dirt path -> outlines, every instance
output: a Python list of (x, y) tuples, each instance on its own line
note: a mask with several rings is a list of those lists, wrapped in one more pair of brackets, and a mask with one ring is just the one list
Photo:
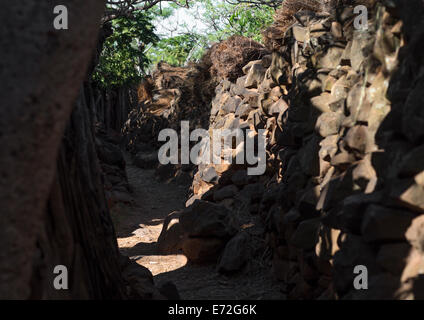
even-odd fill
[(128, 180), (134, 191), (133, 196), (134, 200), (132, 205), (119, 204), (112, 209), (112, 216), (118, 236), (118, 244), (122, 253), (149, 269), (152, 273), (156, 283), (171, 281), (177, 286), (182, 299), (284, 299), (284, 295), (280, 291), (280, 285), (276, 283), (266, 271), (269, 267), (265, 268), (264, 261), (255, 261), (248, 264), (243, 271), (229, 277), (217, 273), (214, 265), (200, 266), (189, 263), (184, 255), (161, 255), (156, 248), (156, 243), (162, 229), (163, 219), (171, 212), (184, 208), (188, 187), (176, 185), (172, 183), (168, 184), (157, 181), (154, 174), (154, 170), (146, 170), (135, 167), (128, 159), (127, 164)]

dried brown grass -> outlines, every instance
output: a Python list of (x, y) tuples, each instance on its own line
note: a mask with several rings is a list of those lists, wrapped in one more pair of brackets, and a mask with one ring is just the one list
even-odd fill
[(325, 0), (285, 0), (280, 8), (276, 12), (274, 18), (274, 23), (268, 28), (263, 32), (263, 37), (266, 47), (272, 50), (278, 48), (279, 44), (279, 40), (283, 38), (286, 31), (296, 20), (294, 16), (297, 12), (304, 10), (315, 12), (321, 12), (323, 9), (323, 7), (327, 1)]
[(143, 81), (138, 87), (137, 91), (138, 101), (140, 103), (147, 101), (151, 101), (153, 96), (154, 84), (152, 79), (151, 76), (147, 76)]
[(210, 73), (211, 71), (212, 76), (233, 81), (234, 81), (239, 77), (243, 75), (242, 68), (250, 61), (262, 58), (265, 55), (269, 53), (261, 44), (246, 37), (236, 35), (231, 37), (228, 39), (212, 46), (210, 50), (206, 54), (203, 60), (205, 64), (211, 63)]
[(295, 14), (304, 10), (322, 14), (323, 12), (330, 13), (343, 6), (356, 5), (364, 5), (371, 9), (378, 0), (284, 0), (282, 6), (276, 11), (273, 24), (267, 29), (263, 33), (264, 42), (266, 47), (271, 50), (277, 49), (281, 43), (280, 39), (282, 39), (287, 29), (296, 21)]
[(190, 85), (190, 79), (193, 72), (193, 67), (188, 66), (186, 67), (175, 67), (168, 64), (164, 62), (160, 62), (157, 66), (152, 75), (155, 82), (155, 87), (157, 90), (164, 89), (170, 89), (182, 86)]

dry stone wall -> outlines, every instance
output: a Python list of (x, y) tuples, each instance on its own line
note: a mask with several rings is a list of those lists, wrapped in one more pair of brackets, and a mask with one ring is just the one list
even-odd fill
[[(379, 1), (369, 9), (368, 30), (354, 29), (354, 6), (344, 5), (331, 14), (299, 10), (296, 22), (289, 27), (279, 39), (272, 39), (280, 44), (271, 54), (250, 62), (243, 69), (244, 75), (233, 82), (224, 79), (217, 87), (211, 110), (210, 129), (266, 129), (267, 169), (263, 176), (248, 176), (244, 165), (199, 165), (192, 184), (192, 196), (187, 203), (187, 209), (170, 216), (159, 241), (164, 247), (176, 239), (182, 240), (179, 247), (195, 260), (212, 252), (222, 270), (237, 270), (248, 238), (243, 237), (243, 222), (259, 217), (265, 222), (265, 229), (259, 231), (272, 251), (272, 271), (277, 279), (284, 281), (288, 299), (359, 299), (396, 298), (401, 299), (422, 298), (424, 293), (422, 271), (424, 267), (423, 225), (424, 221), (423, 138), (424, 134), (422, 49), (424, 40), (423, 23), (423, 4), (419, 1), (397, 1), (386, 6)], [(354, 286), (355, 266), (365, 266), (368, 273), (368, 290), (356, 290)], [(205, 214), (215, 212), (213, 221), (193, 216), (193, 212)], [(233, 217), (238, 233), (230, 227), (229, 216)], [(230, 152), (237, 153), (237, 144)]]

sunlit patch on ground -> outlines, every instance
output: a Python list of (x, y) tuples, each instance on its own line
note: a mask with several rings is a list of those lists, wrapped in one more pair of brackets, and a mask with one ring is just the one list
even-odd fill
[[(141, 265), (149, 269), (153, 276), (156, 284), (172, 281), (176, 286), (182, 299), (285, 299), (285, 295), (281, 292), (280, 287), (273, 279), (269, 272), (263, 272), (262, 261), (251, 261), (250, 265), (244, 271), (230, 277), (217, 273), (215, 264), (205, 265), (197, 265), (188, 262), (186, 257), (181, 254), (161, 255), (157, 247), (157, 241), (161, 232), (164, 219), (169, 213), (185, 207), (186, 190), (177, 185), (162, 183), (154, 179), (154, 170), (145, 170), (135, 167), (128, 158), (127, 165), (127, 174), (129, 182), (133, 189), (134, 205), (116, 205), (111, 211), (117, 235), (117, 241), (121, 253)], [(256, 223), (246, 222), (242, 227), (253, 233)]]
[(149, 269), (154, 276), (164, 273), (177, 270), (187, 265), (187, 257), (181, 254), (176, 255), (156, 256), (144, 256), (138, 259), (137, 263)]

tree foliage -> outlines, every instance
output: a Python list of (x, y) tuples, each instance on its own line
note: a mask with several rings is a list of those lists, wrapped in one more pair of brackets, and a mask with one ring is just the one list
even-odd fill
[(202, 36), (198, 34), (192, 33), (186, 33), (173, 37), (165, 38), (161, 40), (156, 44), (154, 49), (148, 55), (152, 63), (155, 64), (161, 61), (164, 61), (172, 65), (180, 66), (184, 64), (187, 60), (198, 58), (198, 54), (195, 58), (194, 56), (195, 54), (194, 50), (197, 46), (200, 43), (204, 40)]
[[(230, 0), (167, 0), (168, 5), (162, 7), (158, 0), (110, 0), (103, 23), (111, 23), (113, 33), (106, 40), (93, 76), (94, 80), (103, 87), (123, 86), (139, 82), (147, 70), (160, 61), (164, 61), (172, 65), (179, 66), (183, 65), (189, 61), (198, 61), (202, 56), (204, 52), (212, 43), (224, 40), (233, 35), (240, 35), (252, 38), (258, 42), (262, 42), (261, 31), (271, 24), (276, 7), (279, 0), (254, 0), (250, 1)], [(195, 10), (189, 11), (193, 20), (198, 21), (207, 27), (205, 31), (189, 27), (183, 23), (179, 27), (178, 35), (157, 35), (154, 25), (158, 23), (163, 23), (181, 7), (186, 7), (190, 4)]]
[(203, 0), (207, 9), (203, 19), (213, 27), (214, 31), (209, 35), (213, 40), (218, 41), (223, 40), (232, 35), (239, 35), (249, 37), (259, 42), (262, 42), (261, 31), (272, 23), (275, 10), (269, 6), (260, 6), (250, 3), (245, 3), (231, 4), (224, 1), (216, 3), (211, 0)]
[(102, 21), (107, 22), (117, 18), (124, 17), (132, 17), (133, 13), (139, 11), (145, 11), (154, 9), (158, 7), (161, 7), (162, 3), (169, 3), (174, 6), (183, 7), (188, 8), (191, 0), (106, 0), (106, 9)]
[(99, 62), (94, 72), (93, 77), (94, 81), (105, 87), (120, 86), (128, 85), (140, 81), (146, 68), (151, 64), (145, 52), (147, 46), (153, 45), (159, 41), (158, 37), (155, 33), (155, 28), (151, 22), (152, 16), (151, 12), (139, 11), (135, 11), (130, 17), (124, 16), (111, 20), (113, 33), (106, 40), (103, 46), (103, 49), (100, 55)]
[(195, 9), (191, 13), (193, 19), (197, 21), (201, 21), (203, 25), (207, 26), (207, 30), (201, 33), (197, 30), (190, 30), (187, 26), (183, 27), (183, 33), (170, 37), (163, 37), (153, 49), (149, 53), (149, 57), (156, 62), (162, 60), (174, 65), (182, 65), (190, 60), (198, 60), (203, 54), (205, 49), (213, 43), (224, 40), (233, 35), (240, 35), (248, 37), (258, 42), (262, 42), (261, 30), (265, 29), (272, 23), (276, 5), (276, 1), (264, 2), (269, 4), (262, 4), (248, 1), (244, 2), (236, 1), (234, 3), (224, 0), (198, 0), (193, 3)]

